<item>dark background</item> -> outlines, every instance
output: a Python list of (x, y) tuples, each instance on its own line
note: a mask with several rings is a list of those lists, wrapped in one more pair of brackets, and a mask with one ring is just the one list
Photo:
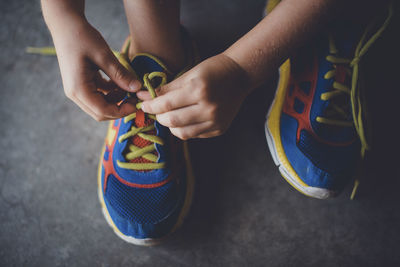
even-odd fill
[[(351, 185), (337, 198), (324, 201), (308, 198), (297, 192), (282, 179), (269, 154), (264, 133), (264, 119), (273, 95), (276, 81), (271, 81), (257, 90), (246, 100), (232, 126), (224, 136), (207, 140), (195, 140), (190, 142), (194, 168), (198, 183), (192, 211), (185, 225), (168, 242), (153, 248), (139, 247), (126, 243), (118, 238), (104, 220), (97, 198), (97, 163), (108, 123), (97, 123), (64, 96), (56, 58), (25, 54), (24, 47), (52, 45), (51, 38), (42, 18), (39, 1), (0, 0), (0, 262), (1, 266), (116, 266), (120, 265), (141, 266), (399, 266), (400, 262), (399, 146), (398, 49), (396, 20), (366, 56), (370, 105), (369, 109), (374, 127), (373, 152), (367, 155), (365, 173), (355, 201), (349, 201)], [(261, 19), (264, 1), (224, 0), (213, 1), (183, 0), (182, 5), (182, 22), (197, 40), (202, 56), (207, 57), (221, 51), (251, 28)], [(128, 33), (122, 1), (87, 0), (88, 19), (99, 29), (112, 48), (118, 49)]]

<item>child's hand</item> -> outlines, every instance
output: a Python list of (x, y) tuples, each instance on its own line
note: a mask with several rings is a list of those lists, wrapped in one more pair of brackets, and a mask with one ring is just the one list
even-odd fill
[[(127, 102), (119, 106), (115, 103), (117, 99), (112, 100), (116, 95), (123, 96), (123, 92), (120, 88), (126, 91), (133, 92), (139, 90), (141, 86), (140, 82), (120, 64), (98, 31), (91, 26), (84, 18), (69, 21), (67, 25), (62, 25), (62, 29), (52, 32), (60, 67), (64, 88), (65, 94), (82, 109), (98, 121), (114, 119), (128, 115), (135, 111), (135, 104)], [(102, 70), (112, 81), (106, 81), (101, 76), (98, 70)], [(104, 93), (113, 92), (106, 96)]]
[(237, 113), (242, 102), (249, 92), (249, 86), (247, 83), (247, 76), (240, 66), (229, 57), (223, 54), (220, 54), (204, 61), (180, 77), (170, 83), (163, 86), (156, 91), (159, 96), (151, 101), (148, 92), (141, 91), (137, 94), (140, 99), (145, 100), (142, 104), (142, 109), (146, 112), (153, 114), (157, 114), (157, 120), (163, 125), (169, 127), (172, 133), (176, 136), (185, 140), (191, 138), (205, 138), (217, 136), (223, 134), (228, 128)]

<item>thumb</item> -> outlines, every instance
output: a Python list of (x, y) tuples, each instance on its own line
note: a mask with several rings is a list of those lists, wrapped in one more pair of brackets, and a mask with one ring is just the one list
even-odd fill
[(111, 51), (101, 58), (97, 64), (98, 64), (100, 68), (104, 71), (111, 80), (121, 88), (129, 92), (136, 92), (140, 90), (142, 86), (141, 82), (136, 79), (135, 75), (127, 70), (117, 59)]

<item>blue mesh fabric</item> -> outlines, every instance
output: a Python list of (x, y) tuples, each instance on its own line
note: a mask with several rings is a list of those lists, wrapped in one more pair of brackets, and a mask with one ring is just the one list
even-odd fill
[(288, 159), (293, 168), (302, 180), (309, 186), (329, 189), (330, 190), (341, 190), (346, 183), (353, 175), (355, 164), (359, 154), (359, 143), (357, 142), (345, 147), (336, 147), (321, 143), (314, 139), (314, 137), (305, 131), (300, 132), (300, 139), (297, 143), (296, 134), (298, 124), (296, 120), (292, 117), (283, 113), (281, 117), (281, 132), (282, 144)]
[(121, 217), (139, 224), (150, 224), (158, 222), (171, 213), (178, 203), (178, 199), (177, 188), (175, 182), (170, 182), (161, 187), (148, 189), (146, 188), (133, 188), (121, 183), (112, 175), (109, 176), (105, 196), (110, 204)]
[(340, 173), (353, 166), (355, 166), (355, 163), (358, 157), (359, 149), (359, 144), (355, 141), (353, 144), (345, 146), (332, 146), (319, 142), (312, 137), (306, 130), (302, 130), (300, 134), (300, 138), (298, 144), (299, 149), (317, 166), (322, 170), (332, 173)]

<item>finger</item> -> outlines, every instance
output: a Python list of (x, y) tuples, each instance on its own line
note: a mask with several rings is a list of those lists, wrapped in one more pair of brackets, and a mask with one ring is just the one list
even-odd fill
[[(163, 95), (173, 90), (175, 90), (181, 88), (180, 83), (179, 81), (174, 81), (169, 84), (156, 88), (155, 91), (156, 95), (159, 96)], [(137, 97), (143, 101), (150, 100), (153, 98), (147, 90), (141, 90), (137, 92)]]
[(84, 104), (78, 99), (73, 99), (74, 103), (76, 104), (84, 111), (94, 119), (97, 120), (98, 115), (93, 112), (88, 106)]
[(146, 112), (152, 114), (159, 114), (163, 113), (194, 104), (195, 102), (193, 96), (189, 91), (185, 89), (177, 90), (168, 92), (168, 93), (151, 100), (145, 101), (142, 104), (142, 109)]
[(152, 99), (152, 97), (149, 92), (144, 90), (141, 90), (137, 92), (136, 95), (139, 99), (143, 101), (150, 100)]
[(117, 89), (109, 92), (104, 96), (106, 101), (109, 103), (118, 103), (124, 99), (127, 94), (127, 92), (123, 90), (119, 89)]
[(182, 81), (181, 77), (180, 77), (171, 82), (159, 87), (155, 90), (157, 96), (159, 96), (167, 94), (167, 93), (175, 90), (180, 89), (182, 88), (182, 84), (184, 84), (180, 81)]
[(111, 117), (102, 117), (94, 112), (90, 107), (86, 105), (78, 99), (75, 99), (74, 102), (83, 110), (94, 119), (98, 121), (108, 120), (115, 119), (117, 118)]
[(95, 115), (95, 119), (99, 121), (103, 120), (120, 118), (133, 113), (136, 109), (135, 105), (129, 102), (125, 102), (120, 105), (107, 103), (106, 99), (102, 93), (96, 90), (91, 90), (85, 89), (87, 90), (80, 90), (77, 95), (77, 99), (82, 103), (88, 107)]
[(201, 134), (195, 137), (196, 138), (208, 138), (215, 137), (219, 136), (223, 134), (223, 131), (219, 130), (214, 130), (216, 131), (212, 131)]
[[(170, 86), (166, 85), (158, 88), (155, 90), (157, 96), (160, 96), (165, 94), (173, 90), (175, 90), (181, 88), (178, 83), (178, 86)], [(137, 97), (143, 101), (150, 100), (153, 98), (147, 90), (141, 90), (137, 92)]]
[(107, 80), (101, 76), (102, 75), (98, 72), (95, 76), (95, 81), (98, 92), (99, 91), (103, 93), (105, 98), (108, 103), (117, 103), (124, 99), (127, 94), (128, 93), (124, 90), (120, 89), (112, 80)]
[(108, 92), (117, 88), (119, 87), (111, 80), (108, 80), (102, 77), (102, 75), (98, 72), (97, 72), (94, 77), (97, 89), (103, 93)]
[(134, 74), (128, 71), (117, 59), (111, 51), (109, 51), (106, 53), (101, 55), (94, 58), (94, 62), (98, 65), (99, 68), (104, 71), (111, 80), (121, 88), (127, 91), (131, 92), (135, 92), (139, 90), (142, 86), (140, 81), (135, 78)]
[(185, 127), (175, 128), (170, 128), (171, 133), (177, 137), (183, 140), (187, 140), (188, 139), (193, 138), (204, 132), (208, 130), (215, 130), (211, 128), (213, 127), (213, 122), (209, 121), (191, 125)]
[(174, 128), (179, 127), (183, 127), (204, 122), (210, 119), (208, 112), (205, 112), (200, 106), (196, 104), (179, 109), (157, 115), (157, 121), (161, 124), (165, 126)]

